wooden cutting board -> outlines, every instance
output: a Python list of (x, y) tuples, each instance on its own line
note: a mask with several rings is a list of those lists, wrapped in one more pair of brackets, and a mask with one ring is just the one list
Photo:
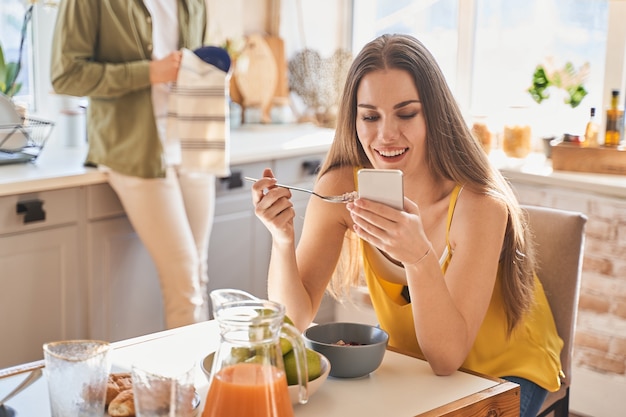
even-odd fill
[(264, 38), (273, 54), (277, 67), (277, 82), (274, 97), (275, 99), (286, 100), (289, 95), (287, 61), (285, 55), (285, 48), (283, 39), (277, 36), (266, 35)]
[[(266, 35), (263, 38), (270, 50), (276, 64), (276, 86), (272, 98), (273, 103), (287, 104), (289, 97), (287, 62), (285, 56), (284, 42), (281, 37), (276, 36)], [(245, 108), (246, 104), (244, 102), (246, 99), (239, 87), (239, 77), (242, 76), (243, 68), (241, 72), (236, 71), (237, 65), (235, 62), (235, 69), (233, 72), (230, 83), (230, 99)], [(250, 81), (249, 76), (247, 80), (244, 74), (244, 83)], [(267, 111), (271, 110), (271, 102)]]
[(268, 124), (271, 120), (270, 115), (271, 104), (276, 88), (278, 76), (278, 71), (276, 62), (273, 54), (269, 46), (262, 35), (250, 35), (247, 39), (245, 48), (237, 60), (234, 72), (236, 85), (242, 97), (242, 106), (244, 109), (248, 107), (259, 107), (262, 112), (261, 121)]

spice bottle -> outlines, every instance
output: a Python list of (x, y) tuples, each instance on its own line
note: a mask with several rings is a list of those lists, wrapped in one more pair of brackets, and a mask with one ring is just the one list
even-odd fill
[(598, 133), (599, 129), (596, 120), (595, 115), (595, 111), (596, 111), (595, 107), (591, 107), (590, 112), (590, 118), (587, 123), (584, 138), (583, 146), (590, 147), (598, 147)]
[(612, 94), (610, 107), (606, 110), (606, 128), (604, 144), (606, 146), (614, 147), (619, 145), (621, 141), (621, 137), (623, 130), (623, 109), (618, 108), (619, 96), (619, 90), (612, 90)]

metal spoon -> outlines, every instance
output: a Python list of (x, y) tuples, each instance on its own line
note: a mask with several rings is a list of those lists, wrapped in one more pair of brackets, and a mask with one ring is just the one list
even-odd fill
[[(336, 203), (347, 203), (354, 200), (354, 199), (358, 198), (358, 194), (355, 192), (344, 193), (343, 195), (331, 196), (324, 196), (317, 193), (311, 190), (303, 188), (291, 186), (280, 184), (275, 184), (275, 186), (285, 188), (292, 190), (304, 192), (314, 195), (326, 201)], [(243, 178), (248, 181), (255, 182), (259, 180), (254, 178), (248, 177)]]
[(3, 407), (5, 402), (6, 402), (12, 398), (23, 390), (29, 386), (42, 376), (42, 370), (43, 369), (39, 368), (34, 370), (14, 389), (0, 401), (0, 407)]

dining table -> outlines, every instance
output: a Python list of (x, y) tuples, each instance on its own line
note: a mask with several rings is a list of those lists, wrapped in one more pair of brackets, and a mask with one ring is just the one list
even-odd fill
[[(367, 376), (356, 378), (342, 378), (328, 377), (306, 403), (294, 405), (294, 417), (344, 417), (395, 416), (400, 417), (423, 416), (466, 416), (505, 417), (519, 416), (520, 388), (517, 384), (501, 379), (461, 370), (446, 376), (436, 376), (425, 360), (388, 348), (379, 367)], [(195, 386), (202, 401), (201, 408), (209, 388), (209, 381), (201, 369), (201, 362), (210, 353), (216, 351), (220, 342), (220, 333), (217, 321), (211, 320), (199, 323), (145, 335), (112, 343), (111, 360), (113, 372), (129, 372), (133, 364), (140, 360), (160, 362), (184, 359), (194, 362), (196, 367)], [(9, 400), (6, 405), (15, 411), (15, 417), (50, 417), (47, 380), (43, 377)], [(2, 398), (25, 379), (34, 370), (45, 366), (42, 360), (0, 370), (0, 398)]]

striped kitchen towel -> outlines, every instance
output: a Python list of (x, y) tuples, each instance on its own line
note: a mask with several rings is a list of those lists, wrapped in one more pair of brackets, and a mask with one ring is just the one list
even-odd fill
[(210, 173), (222, 177), (230, 175), (230, 133), (228, 100), (229, 92), (230, 74), (204, 61), (189, 49), (184, 49), (177, 80), (170, 90), (168, 106), (167, 131), (168, 148), (174, 143), (180, 143), (181, 166), (184, 170)]

